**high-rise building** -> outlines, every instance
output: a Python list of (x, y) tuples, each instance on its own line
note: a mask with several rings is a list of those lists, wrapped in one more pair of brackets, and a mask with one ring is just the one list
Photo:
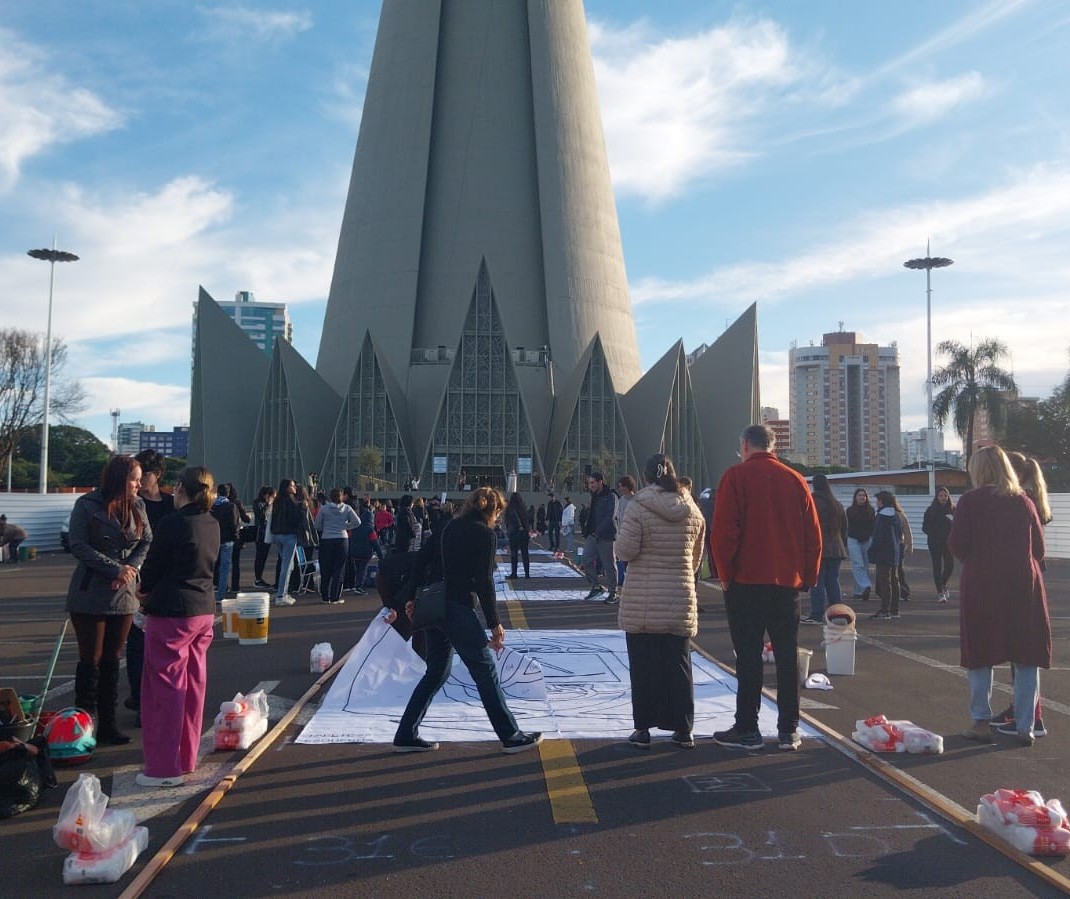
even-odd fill
[[(292, 325), (286, 303), (277, 303), (256, 301), (253, 291), (238, 291), (235, 296), (235, 300), (230, 303), (225, 301), (216, 303), (238, 326), (267, 357), (271, 358), (276, 338), (292, 343)], [(193, 327), (193, 346), (194, 358), (196, 353), (197, 318), (198, 304), (194, 304)]]
[(897, 469), (903, 464), (900, 431), (900, 374), (898, 346), (883, 347), (862, 342), (859, 334), (841, 331), (824, 333), (821, 346), (791, 347), (789, 357), (790, 418), (793, 448), (797, 458), (811, 466), (837, 466), (855, 470)]
[(140, 436), (140, 450), (152, 449), (169, 458), (184, 458), (188, 456), (189, 440), (189, 427), (176, 427), (170, 431), (143, 431)]
[(761, 423), (767, 425), (773, 432), (775, 439), (775, 447), (777, 455), (786, 459), (792, 454), (792, 438), (789, 419), (782, 419), (778, 407), (762, 407), (760, 411)]
[[(929, 461), (930, 448), (926, 439), (927, 427), (916, 431), (906, 431), (901, 433), (902, 455), (902, 465), (911, 466), (917, 463)], [(932, 459), (936, 461), (943, 461), (944, 453), (944, 435), (942, 430), (933, 428)]]
[(270, 362), (254, 359), (220, 308), (202, 289), (192, 386), (190, 461), (203, 461), (221, 478), (254, 486), (316, 471), (328, 485), (375, 483), (393, 491), (413, 475), (423, 490), (455, 490), (459, 484), (515, 485), (523, 492), (581, 480), (594, 467), (611, 478), (636, 472), (649, 453), (666, 452), (696, 484), (710, 485), (735, 458), (739, 433), (758, 413), (757, 319), (754, 305), (689, 365), (679, 340), (644, 373), (639, 354), (582, 0), (466, 0), (462, 3), (383, 0), (318, 356), (314, 369), (286, 341), (276, 341)]
[(155, 425), (147, 425), (143, 422), (120, 422), (117, 427), (117, 441), (116, 450), (117, 454), (134, 455), (141, 450), (140, 437), (142, 433), (155, 431)]

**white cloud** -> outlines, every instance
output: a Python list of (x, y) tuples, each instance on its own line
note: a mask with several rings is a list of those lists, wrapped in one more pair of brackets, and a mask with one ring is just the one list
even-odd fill
[[(699, 278), (686, 281), (644, 279), (632, 286), (632, 300), (637, 303), (694, 300), (715, 304), (737, 304), (739, 295), (760, 297), (764, 302), (773, 302), (802, 292), (858, 278), (876, 278), (899, 268), (905, 257), (919, 255), (919, 235), (939, 236), (939, 247), (957, 246), (959, 261), (969, 260), (971, 271), (986, 270), (1006, 276), (1013, 270), (996, 261), (1029, 250), (1044, 253), (1044, 246), (1030, 247), (1030, 243), (1065, 245), (1065, 235), (1070, 228), (1070, 168), (1039, 166), (986, 193), (956, 201), (937, 201), (868, 212), (843, 226), (830, 229), (831, 239), (777, 262), (745, 262), (716, 269)], [(1034, 239), (1023, 240), (1023, 231)]]
[(661, 200), (679, 194), (689, 182), (746, 161), (755, 153), (748, 135), (752, 125), (778, 92), (800, 77), (787, 38), (779, 26), (769, 20), (750, 23), (735, 22), (687, 37), (654, 40), (640, 24), (617, 32), (596, 23), (589, 25), (611, 169), (617, 190)]
[(188, 420), (190, 404), (190, 388), (157, 383), (148, 380), (119, 377), (87, 377), (80, 379), (89, 399), (89, 408), (85, 411), (87, 416), (109, 415), (112, 409), (121, 409), (123, 421), (142, 419), (154, 423), (159, 422), (163, 430)]
[(972, 71), (955, 78), (918, 85), (894, 98), (892, 102), (892, 108), (899, 116), (913, 123), (924, 123), (934, 121), (941, 118), (956, 108), (979, 99), (984, 95), (986, 86), (983, 78), (977, 71)]
[(122, 127), (124, 117), (94, 93), (53, 72), (46, 54), (36, 47), (20, 40), (9, 30), (0, 28), (0, 190), (9, 190), (17, 181), (22, 167), (27, 160), (58, 144), (67, 143)]
[(213, 40), (273, 41), (289, 39), (313, 27), (313, 18), (309, 11), (283, 12), (273, 12), (240, 6), (217, 7), (199, 7), (198, 11), (206, 21), (206, 37)]

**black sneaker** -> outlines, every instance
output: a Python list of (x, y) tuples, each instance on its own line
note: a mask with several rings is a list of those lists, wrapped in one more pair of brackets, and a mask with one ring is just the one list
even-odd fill
[(871, 588), (867, 586), (863, 591), (860, 598), (864, 601), (869, 601), (871, 594)]
[(534, 747), (542, 741), (542, 733), (538, 732), (529, 733), (525, 733), (518, 731), (514, 736), (503, 742), (503, 752), (507, 754), (513, 754), (521, 752)]
[(801, 739), (797, 732), (783, 733), (778, 735), (778, 749), (784, 751), (798, 751), (802, 744)]
[(400, 741), (396, 739), (393, 743), (393, 751), (396, 753), (410, 753), (434, 751), (439, 748), (439, 743), (426, 741), (417, 737), (410, 740)]
[(361, 587), (357, 587), (353, 589), (354, 594), (362, 596), (367, 595), (367, 591)]
[(989, 723), (990, 727), (997, 728), (1010, 724), (1016, 723), (1012, 705), (1002, 712), (990, 719)]
[(718, 744), (727, 748), (750, 750), (759, 750), (764, 749), (764, 739), (758, 730), (746, 732), (742, 731), (734, 725), (730, 730), (715, 732), (712, 739)]
[(651, 737), (648, 729), (635, 729), (628, 739), (629, 744), (639, 749), (650, 749), (651, 745)]
[(619, 603), (619, 597), (614, 593), (612, 592), (603, 600), (604, 604), (610, 605), (614, 605)]
[(271, 586), (262, 580), (258, 579), (254, 581), (254, 587), (261, 588), (267, 588)]
[(892, 616), (890, 612), (878, 611), (869, 617), (873, 620), (891, 620)]
[(586, 596), (585, 599), (588, 600), (592, 599), (598, 596), (604, 592), (604, 588), (599, 585), (595, 585)]
[(693, 735), (689, 732), (674, 732), (671, 737), (671, 741), (676, 745), (682, 748), (693, 749), (695, 746)]
[(808, 616), (801, 619), (800, 622), (803, 624), (819, 625), (824, 623), (822, 619), (812, 616)]

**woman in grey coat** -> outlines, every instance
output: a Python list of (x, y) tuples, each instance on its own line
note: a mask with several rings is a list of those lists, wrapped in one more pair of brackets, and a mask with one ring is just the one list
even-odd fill
[(69, 585), (66, 604), (78, 641), (79, 657), (75, 680), (75, 705), (97, 716), (97, 743), (119, 745), (129, 742), (129, 737), (119, 731), (115, 721), (120, 659), (138, 602), (136, 591), (139, 572), (147, 554), (152, 535), (143, 502), (137, 494), (141, 486), (141, 467), (134, 458), (116, 454), (103, 468), (99, 488), (77, 499), (70, 520), (70, 550), (78, 562)]

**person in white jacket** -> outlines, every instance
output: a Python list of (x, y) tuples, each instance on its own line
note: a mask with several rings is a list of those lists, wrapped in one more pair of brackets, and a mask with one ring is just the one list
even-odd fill
[(575, 536), (575, 527), (576, 507), (572, 502), (570, 497), (566, 496), (564, 505), (562, 510), (561, 527), (561, 534), (564, 538), (565, 542), (565, 552), (570, 555), (574, 554), (576, 549)]
[(644, 487), (632, 499), (617, 531), (616, 550), (618, 557), (628, 562), (627, 578), (620, 599), (618, 623), (626, 635), (630, 672), (634, 728), (628, 742), (644, 750), (651, 746), (650, 729), (655, 728), (672, 731), (671, 741), (682, 748), (693, 748), (694, 698), (689, 640), (697, 634), (697, 601), (694, 576), (701, 563), (705, 531), (704, 517), (688, 492), (680, 487), (671, 461), (662, 453), (648, 458), (643, 470)]

